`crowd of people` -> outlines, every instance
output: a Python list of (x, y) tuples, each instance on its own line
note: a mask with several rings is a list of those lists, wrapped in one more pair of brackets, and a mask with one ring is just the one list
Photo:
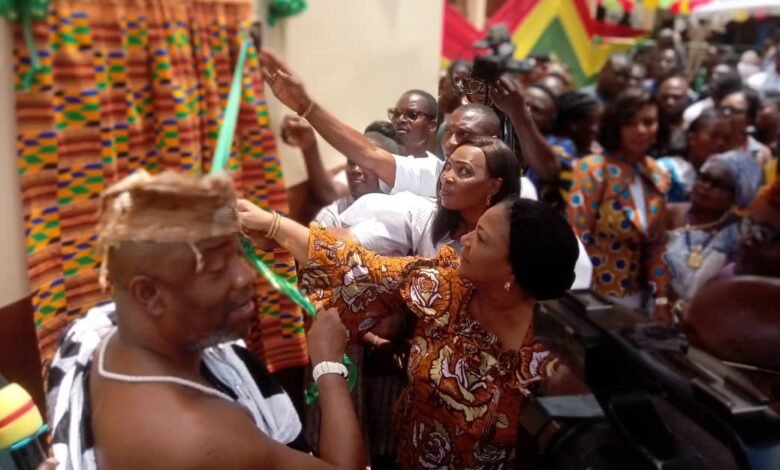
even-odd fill
[[(314, 191), (343, 192), (365, 178), (375, 182), (371, 195), (350, 210), (340, 203), (345, 215), (339, 222), (342, 227), (352, 227), (360, 242), (385, 254), (433, 255), (441, 243), (457, 242), (457, 237), (431, 239), (430, 232), (436, 226), (429, 210), (416, 207), (442, 203), (452, 195), (437, 188), (436, 176), (444, 166), (458, 142), (473, 136), (499, 136), (501, 121), (494, 111), (502, 113), (512, 125), (518, 140), (522, 197), (542, 200), (563, 212), (585, 246), (590, 266), (579, 266), (584, 273), (592, 272), (593, 289), (669, 324), (681, 321), (695, 292), (735, 259), (745, 209), (761, 187), (776, 180), (778, 147), (780, 80), (773, 79), (780, 69), (780, 48), (769, 44), (765, 51), (747, 51), (739, 58), (730, 47), (710, 46), (694, 75), (682, 58), (694, 55), (668, 30), (662, 30), (654, 49), (637, 54), (615, 54), (608, 59), (595, 84), (575, 91), (562, 65), (545, 60), (529, 74), (512, 80), (504, 76), (497, 85), (483, 85), (470, 77), (470, 63), (455, 60), (440, 81), (438, 108), (429, 94), (417, 89), (404, 93), (390, 112), (386, 136), (400, 145), (400, 153), (362, 152), (358, 140), (337, 136), (317, 126), (344, 126), (330, 115), (307, 129), (309, 143), (316, 147), (315, 131), (350, 158), (348, 184), (341, 183), (321, 168), (319, 157), (305, 159)], [(404, 242), (390, 251), (365, 243), (368, 237), (385, 237), (389, 243)], [(420, 145), (439, 155), (438, 160), (412, 161), (398, 155), (422, 156)], [(289, 107), (300, 112), (306, 95), (292, 96), (288, 87)], [(429, 244), (432, 250), (419, 250), (403, 239), (410, 236)], [(312, 204), (330, 203), (332, 198), (313, 198)], [(485, 192), (466, 190), (474, 199), (485, 196)], [(361, 197), (352, 190), (351, 201)], [(432, 124), (439, 115), (438, 131)]]
[[(692, 73), (688, 62), (698, 55), (666, 29), (651, 50), (610, 56), (594, 85), (575, 90), (563, 64), (538, 56), (530, 73), (489, 82), (472, 77), (469, 62), (456, 60), (442, 76), (437, 98), (419, 88), (403, 92), (381, 121), (370, 122), (362, 132), (342, 122), (308, 94), (301, 78), (269, 50), (262, 51), (262, 71), (272, 93), (295, 114), (285, 117), (280, 138), (301, 150), (309, 176), (313, 216), (271, 214), (237, 197), (225, 178), (133, 175), (104, 194), (99, 232), (115, 303), (95, 310), (69, 330), (53, 364), (50, 382), (55, 456), (69, 468), (254, 468), (260, 462), (271, 468), (318, 468), (327, 464), (353, 468), (509, 468), (525, 456), (517, 454), (518, 416), (531, 395), (587, 392), (587, 388), (534, 336), (533, 313), (536, 302), (559, 298), (570, 288), (588, 289), (642, 313), (651, 321), (688, 332), (692, 343), (730, 363), (750, 366), (751, 379), (775, 406), (780, 402), (780, 359), (774, 346), (780, 338), (780, 319), (770, 313), (780, 287), (780, 181), (777, 177), (780, 130), (780, 43), (739, 55), (711, 46)], [(276, 243), (297, 258), (300, 287), (321, 309), (308, 334), (313, 380), (321, 390), (319, 400), (302, 421), (289, 398), (258, 361), (232, 340), (242, 335), (255, 307), (250, 296), (254, 275), (243, 262), (236, 234), (243, 232), (257, 244)], [(348, 159), (343, 173), (332, 175), (319, 159), (318, 135)], [(345, 351), (359, 368), (358, 385), (349, 393), (340, 359)], [(738, 303), (746, 323), (739, 324), (726, 307)], [(515, 146), (504, 143), (510, 127)]]

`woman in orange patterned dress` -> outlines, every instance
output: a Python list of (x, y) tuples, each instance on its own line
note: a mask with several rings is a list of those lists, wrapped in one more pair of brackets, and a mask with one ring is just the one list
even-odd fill
[(239, 206), (243, 226), (251, 232), (266, 232), (305, 265), (301, 273), (301, 285), (313, 300), (338, 309), (352, 339), (371, 328), (386, 315), (404, 308), (417, 317), (407, 369), (409, 383), (395, 404), (396, 457), (400, 468), (508, 468), (514, 464), (519, 412), (533, 392), (557, 370), (558, 363), (533, 336), (532, 313), (536, 301), (559, 297), (572, 283), (579, 246), (571, 228), (555, 210), (537, 201), (521, 199), (499, 203), (483, 213), (475, 229), (460, 238), (463, 247), (461, 260), (450, 247), (443, 247), (435, 259), (382, 257), (351, 242), (342, 240), (314, 225), (309, 229), (287, 219), (280, 220), (243, 200)]

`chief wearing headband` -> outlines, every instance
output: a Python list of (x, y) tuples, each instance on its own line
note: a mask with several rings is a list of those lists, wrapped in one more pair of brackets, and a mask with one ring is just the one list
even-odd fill
[[(328, 468), (327, 464), (308, 455), (299, 419), (291, 401), (266, 370), (237, 340), (245, 334), (257, 309), (253, 301), (256, 274), (241, 257), (235, 195), (230, 177), (225, 174), (205, 177), (167, 172), (154, 177), (139, 171), (106, 191), (102, 197), (97, 239), (103, 254), (101, 282), (112, 286), (114, 303), (93, 309), (67, 331), (51, 367), (49, 402), (54, 432), (54, 454), (66, 469), (115, 468)], [(340, 437), (321, 441), (321, 458), (332, 464), (352, 468), (359, 467), (362, 455), (360, 434), (344, 378), (330, 373), (319, 380), (324, 435)], [(309, 338), (309, 352), (314, 362), (340, 361), (347, 337), (335, 311), (323, 311), (316, 319)]]

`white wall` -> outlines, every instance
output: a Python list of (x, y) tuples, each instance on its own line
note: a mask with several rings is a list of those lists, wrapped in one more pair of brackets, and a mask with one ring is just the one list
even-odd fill
[[(386, 108), (393, 106), (401, 93), (412, 88), (421, 88), (436, 96), (441, 46), (443, 0), (308, 0), (309, 7), (302, 14), (280, 21), (273, 27), (264, 26), (264, 44), (278, 52), (303, 79), (309, 93), (315, 100), (351, 126), (361, 130), (373, 120), (386, 119)], [(299, 151), (287, 146), (278, 139), (287, 187), (306, 181), (305, 169)], [(290, 111), (273, 98), (267, 88), (272, 125), (277, 136), (282, 116)], [(327, 166), (334, 167), (344, 162), (342, 156), (320, 139), (320, 149)], [(265, 0), (257, 0), (257, 14), (260, 19), (265, 19)]]
[[(265, 27), (265, 43), (279, 52), (304, 79), (310, 94), (320, 103), (344, 121), (359, 129), (376, 119), (386, 119), (386, 109), (394, 104), (400, 93), (411, 88), (422, 88), (436, 95), (441, 42), (443, 0), (308, 0), (309, 8), (298, 16), (281, 21), (273, 28)], [(19, 181), (16, 166), (15, 121), (11, 30), (8, 24), (0, 19), (0, 259), (4, 265), (0, 272), (0, 306), (15, 302), (29, 293), (29, 285), (26, 269)], [(288, 187), (307, 179), (299, 152), (278, 141)], [(282, 116), (289, 111), (268, 94), (272, 124), (277, 135)], [(320, 140), (322, 154), (330, 168), (343, 162), (339, 154)], [(257, 0), (258, 17), (264, 18), (265, 0)]]
[(12, 44), (11, 26), (5, 21), (0, 19), (0, 260), (2, 264), (0, 271), (0, 307), (17, 301), (29, 294), (29, 285), (26, 266), (23, 232), (23, 223), (21, 207), (21, 194), (16, 163), (16, 136)]

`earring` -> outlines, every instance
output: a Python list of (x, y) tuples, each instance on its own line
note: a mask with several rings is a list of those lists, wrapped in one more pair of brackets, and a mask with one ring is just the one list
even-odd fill
[(492, 196), (488, 195), (486, 201), (486, 206), (490, 206), (491, 204), (491, 197)]
[(510, 281), (507, 281), (503, 286), (506, 291), (509, 292), (511, 288), (511, 284)]

